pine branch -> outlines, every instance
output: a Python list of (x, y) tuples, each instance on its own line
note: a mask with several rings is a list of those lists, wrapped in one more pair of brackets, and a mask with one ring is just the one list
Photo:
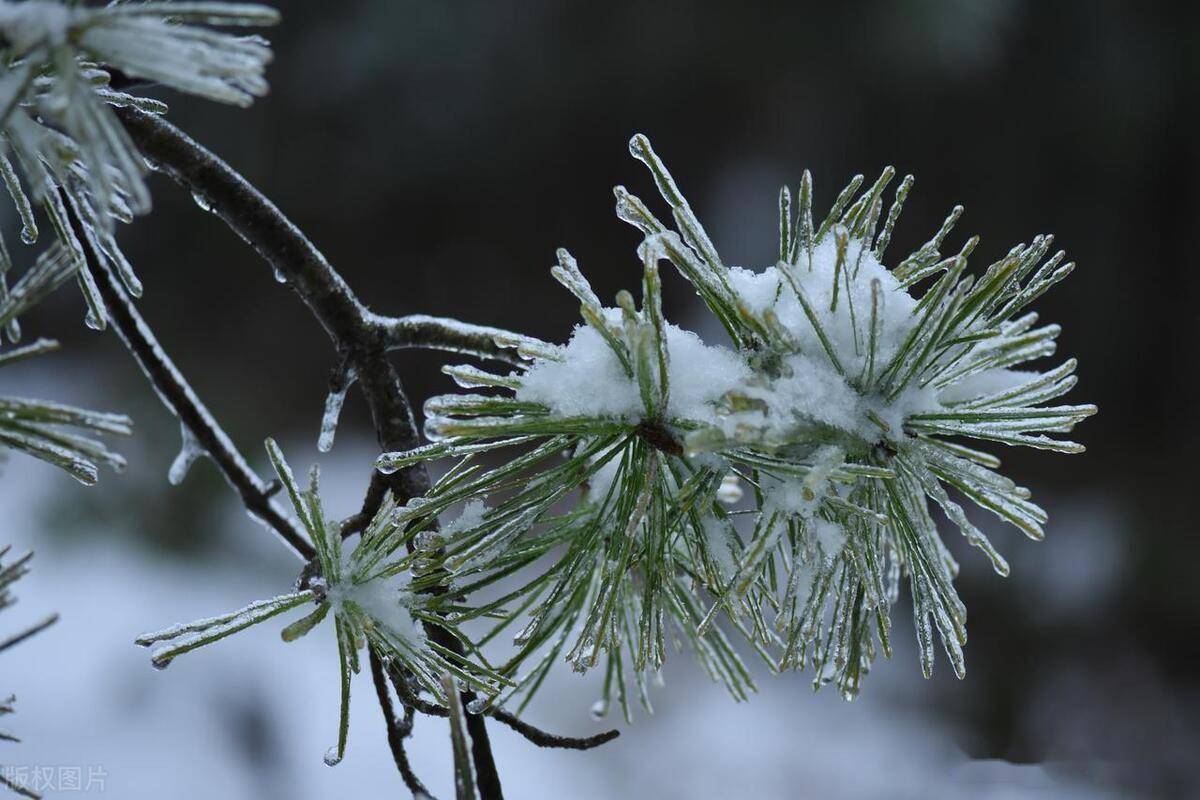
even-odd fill
[[(141, 153), (156, 170), (163, 172), (200, 199), (292, 286), (330, 336), (368, 402), (379, 445), (385, 451), (412, 449), (420, 443), (414, 415), (398, 374), (386, 356), (390, 345), (385, 319), (370, 313), (322, 253), (276, 206), (229, 165), (167, 121), (131, 108), (118, 108), (117, 113)], [(484, 720), (480, 715), (466, 715), (481, 798), (497, 800), (503, 796)], [(425, 494), (431, 486), (424, 464), (417, 464), (388, 476), (388, 487), (400, 503)], [(425, 625), (430, 639), (461, 655), (462, 643), (436, 624)], [(475, 698), (472, 692), (461, 694), (464, 707)]]
[(295, 526), (277, 507), (271, 499), (273, 487), (254, 472), (163, 349), (115, 276), (98, 260), (88, 237), (81, 235), (79, 219), (72, 209), (69, 216), (84, 249), (86, 268), (92, 275), (107, 307), (116, 332), (140, 366), (160, 397), (212, 459), (248, 510), (272, 529), (303, 559), (311, 560), (314, 554), (313, 548)]

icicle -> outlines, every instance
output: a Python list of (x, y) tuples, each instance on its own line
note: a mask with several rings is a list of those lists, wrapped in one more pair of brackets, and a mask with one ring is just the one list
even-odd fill
[(341, 412), (347, 392), (352, 382), (350, 375), (347, 371), (341, 371), (331, 382), (330, 392), (327, 396), (318, 441), (318, 450), (323, 453), (327, 453), (332, 449)]
[(188, 427), (181, 422), (180, 426), (181, 434), (181, 449), (173, 461), (168, 471), (168, 482), (174, 486), (180, 485), (185, 478), (192, 464), (201, 457), (207, 454), (206, 450)]

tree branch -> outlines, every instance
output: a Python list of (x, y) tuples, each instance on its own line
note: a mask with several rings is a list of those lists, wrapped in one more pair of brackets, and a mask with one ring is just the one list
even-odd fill
[[(379, 445), (383, 451), (407, 450), (420, 444), (413, 412), (395, 367), (387, 360), (388, 334), (383, 319), (369, 312), (325, 257), (276, 206), (222, 160), (162, 118), (128, 107), (115, 109), (141, 153), (154, 166), (201, 199), (292, 286), (329, 334), (336, 348), (356, 377), (369, 406)], [(483, 717), (468, 714), (467, 723), (481, 796), (486, 800), (499, 800), (503, 795)], [(387, 486), (401, 503), (426, 493), (431, 485), (424, 465), (415, 465), (387, 476)], [(440, 644), (461, 654), (461, 643), (437, 624), (426, 624), (427, 635)], [(464, 706), (475, 698), (472, 692), (462, 692)]]
[(73, 207), (68, 206), (68, 214), (76, 236), (83, 248), (86, 262), (82, 268), (89, 270), (106, 305), (115, 330), (167, 407), (190, 432), (241, 498), (248, 511), (274, 531), (304, 560), (311, 560), (316, 554), (305, 537), (271, 499), (275, 489), (271, 482), (262, 480), (251, 468), (159, 344), (151, 330), (126, 294), (117, 277), (103, 266), (84, 231)]
[(382, 663), (375, 653), (371, 651), (370, 662), (374, 685), (386, 725), (388, 742), (396, 765), (406, 785), (415, 798), (431, 797), (430, 793), (413, 771), (405, 750), (403, 740), (411, 734), (413, 722), (413, 712), (411, 707), (406, 707), (405, 719), (401, 722), (396, 718)]
[(582, 750), (588, 750), (602, 745), (619, 737), (620, 731), (615, 729), (602, 732), (590, 737), (577, 738), (552, 734), (522, 720), (515, 715), (503, 709), (495, 709), (488, 715), (509, 727), (526, 738), (530, 742), (540, 747)]
[(497, 344), (497, 337), (512, 338), (514, 334), (499, 328), (464, 323), (454, 319), (424, 315), (409, 315), (395, 318), (375, 317), (373, 322), (383, 328), (388, 350), (415, 348), (434, 349), (500, 361), (517, 367), (523, 361), (513, 349)]
[[(595, 748), (619, 737), (620, 733), (617, 729), (605, 731), (590, 737), (571, 737), (554, 734), (543, 730), (521, 719), (503, 708), (493, 708), (484, 713), (512, 729), (539, 747), (584, 750)], [(388, 673), (402, 703), (429, 716), (447, 717), (449, 712), (445, 707), (423, 699), (415, 691), (398, 669), (392, 668)]]

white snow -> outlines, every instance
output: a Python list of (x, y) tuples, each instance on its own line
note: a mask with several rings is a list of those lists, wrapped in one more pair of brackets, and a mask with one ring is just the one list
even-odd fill
[(385, 578), (379, 578), (356, 584), (337, 584), (330, 587), (329, 594), (334, 612), (338, 614), (340, 604), (348, 599), (356, 604), (377, 623), (394, 635), (409, 641), (419, 641), (425, 636), (422, 627), (412, 616), (409, 609), (408, 577), (403, 574)]
[(843, 528), (839, 524), (819, 518), (815, 518), (809, 522), (810, 529), (814, 537), (820, 545), (827, 557), (835, 557), (839, 555), (846, 542), (847, 537)]
[[(901, 287), (890, 271), (879, 262), (871, 249), (863, 251), (848, 293), (844, 275), (839, 275), (837, 309), (831, 311), (837, 250), (833, 235), (827, 235), (813, 250), (810, 269), (807, 253), (801, 252), (798, 263), (790, 268), (809, 300), (848, 374), (858, 375), (866, 359), (866, 334), (869, 328), (872, 297), (872, 280), (879, 280), (881, 292), (878, 313), (880, 325), (876, 363), (877, 367), (887, 363), (911, 328), (916, 301)], [(727, 279), (734, 291), (757, 313), (772, 309), (801, 346), (802, 352), (825, 360), (824, 350), (808, 318), (787, 281), (775, 266), (759, 272), (732, 266)], [(852, 271), (864, 243), (853, 239), (848, 244), (844, 262)]]
[[(726, 347), (706, 344), (697, 335), (669, 324), (667, 330), (670, 393), (668, 416), (714, 426), (736, 441), (748, 435), (779, 443), (794, 439), (798, 429), (829, 426), (872, 444), (886, 436), (897, 437), (908, 415), (941, 408), (934, 391), (912, 384), (892, 402), (871, 393), (861, 394), (846, 376), (858, 377), (866, 365), (873, 281), (880, 286), (878, 307), (879, 333), (874, 366), (877, 375), (888, 363), (913, 326), (916, 302), (862, 242), (849, 242), (832, 311), (837, 247), (832, 234), (813, 250), (811, 262), (804, 251), (791, 270), (807, 296), (846, 373), (836, 370), (790, 284), (776, 266), (757, 272), (734, 266), (728, 270), (729, 285), (750, 310), (760, 314), (771, 309), (799, 346), (800, 352), (784, 357), (778, 378), (752, 371), (744, 355)], [(563, 417), (605, 417), (638, 422), (645, 414), (640, 392), (602, 336), (590, 326), (579, 325), (560, 352), (562, 361), (541, 360), (523, 375), (517, 399), (541, 403)], [(720, 412), (717, 404), (729, 392), (760, 402), (760, 409)], [(620, 332), (620, 311), (606, 309), (609, 325)], [(845, 270), (857, 271), (847, 288)]]
[[(616, 355), (597, 331), (587, 325), (578, 325), (562, 352), (562, 361), (540, 361), (527, 371), (515, 396), (521, 400), (545, 404), (562, 417), (608, 417), (633, 421), (641, 420), (645, 413), (637, 383), (626, 374)], [(728, 348), (707, 345), (695, 334), (668, 323), (666, 339), (670, 356), (668, 417), (701, 421), (715, 421), (714, 402), (750, 377), (750, 370), (738, 355)], [(609, 309), (610, 322), (619, 324), (619, 311)]]
[(474, 499), (465, 503), (460, 513), (452, 520), (442, 524), (442, 532), (445, 537), (449, 537), (455, 534), (470, 530), (478, 526), (483, 522), (483, 518), (488, 509), (482, 500)]

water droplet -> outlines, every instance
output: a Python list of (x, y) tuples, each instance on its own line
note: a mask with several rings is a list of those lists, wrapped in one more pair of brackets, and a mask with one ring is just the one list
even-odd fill
[(603, 719), (607, 716), (608, 710), (608, 702), (605, 700), (597, 700), (590, 708), (589, 712), (592, 719), (597, 720)]
[(198, 192), (193, 192), (192, 197), (198, 207), (207, 212), (212, 212), (212, 207), (206, 198)]
[(342, 760), (342, 756), (338, 752), (338, 748), (335, 746), (328, 749), (324, 756), (324, 763), (328, 766), (337, 766)]

